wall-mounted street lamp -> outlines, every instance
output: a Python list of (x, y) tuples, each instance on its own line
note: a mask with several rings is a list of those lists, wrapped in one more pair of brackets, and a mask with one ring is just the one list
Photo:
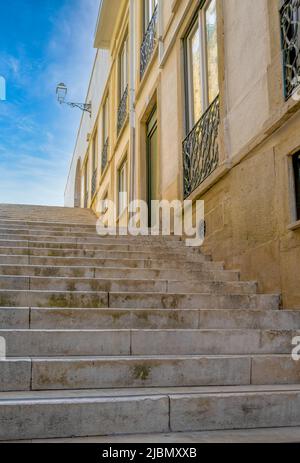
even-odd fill
[(82, 110), (87, 112), (91, 115), (92, 106), (91, 103), (74, 103), (65, 101), (67, 93), (67, 88), (65, 84), (61, 83), (57, 85), (56, 91), (57, 99), (60, 104), (66, 104), (72, 107), (76, 107)]

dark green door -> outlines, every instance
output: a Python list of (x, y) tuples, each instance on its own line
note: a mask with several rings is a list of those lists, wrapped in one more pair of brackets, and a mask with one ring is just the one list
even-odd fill
[(157, 112), (156, 107), (150, 117), (147, 123), (147, 184), (148, 198), (149, 223), (148, 221), (149, 227), (154, 225), (151, 220), (151, 200), (159, 200), (159, 192), (158, 175), (159, 171), (158, 156), (158, 149), (157, 126)]

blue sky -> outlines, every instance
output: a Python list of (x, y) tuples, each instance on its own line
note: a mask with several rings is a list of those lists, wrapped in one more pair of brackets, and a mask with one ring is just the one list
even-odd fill
[(11, 0), (1, 1), (0, 12), (0, 75), (5, 77), (7, 84), (7, 101), (0, 101), (0, 203), (8, 203), (54, 205), (62, 206), (65, 185), (81, 115), (79, 110), (59, 105), (56, 101), (55, 89), (58, 82), (64, 81), (69, 88), (68, 98), (72, 101), (84, 101), (95, 53), (93, 46), (93, 39), (99, 4), (99, 0)]

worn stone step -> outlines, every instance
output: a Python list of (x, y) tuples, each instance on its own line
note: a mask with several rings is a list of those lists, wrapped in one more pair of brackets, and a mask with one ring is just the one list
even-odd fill
[(108, 251), (103, 251), (79, 249), (67, 249), (45, 248), (0, 247), (0, 255), (7, 255), (22, 256), (27, 255), (32, 256), (68, 257), (78, 257), (76, 258), (84, 257), (102, 259), (145, 259), (157, 259), (168, 260), (178, 262), (203, 262), (207, 260), (207, 258), (201, 254), (191, 253), (172, 252), (162, 251), (158, 252), (146, 251), (116, 251), (112, 250)]
[(224, 294), (253, 294), (257, 292), (257, 287), (255, 283), (247, 282), (189, 281), (138, 279), (132, 279), (120, 278), (116, 279), (86, 278), (38, 277), (14, 276), (0, 276), (0, 289), (35, 290), (77, 291), (101, 291), (114, 292), (116, 291), (133, 292), (180, 293), (186, 292), (201, 293)]
[(300, 376), (299, 366), (289, 355), (246, 355), (242, 356), (234, 355), (194, 355), (158, 356), (89, 357), (28, 358), (10, 358), (0, 361), (0, 391), (52, 390), (93, 389), (140, 387), (171, 387), (245, 385), (284, 384), (299, 384)]
[(53, 307), (62, 308), (66, 307), (99, 308), (103, 307), (110, 308), (131, 308), (184, 309), (255, 309), (274, 310), (279, 308), (279, 299), (277, 295), (243, 294), (233, 294), (227, 295), (178, 293), (174, 294), (168, 293), (136, 292), (121, 292), (85, 291), (23, 290), (0, 290), (0, 307)]
[(191, 431), (233, 429), (246, 429), (257, 428), (298, 426), (300, 423), (300, 393), (298, 388), (294, 391), (237, 393), (223, 394), (222, 393), (179, 396), (170, 396), (170, 403), (171, 410), (170, 421), (170, 426), (173, 432), (177, 432), (187, 430)]
[(53, 291), (31, 291), (21, 290), (17, 291), (9, 290), (0, 290), (0, 307), (72, 307), (93, 308), (108, 307), (108, 292), (71, 292), (63, 291), (65, 292)]
[[(185, 329), (245, 329), (286, 330), (300, 329), (300, 311), (276, 311), (254, 310), (248, 311), (240, 310), (205, 310), (187, 309), (183, 310), (177, 309), (114, 309), (102, 308), (98, 309), (66, 308), (31, 308), (0, 307), (0, 329), (26, 329), (30, 327), (36, 329), (169, 329)], [(243, 320), (244, 313), (245, 323)]]
[[(136, 252), (140, 251), (145, 252), (150, 252), (154, 254), (161, 253), (169, 253), (173, 255), (202, 255), (200, 248), (190, 248), (183, 245), (179, 247), (177, 244), (173, 243), (167, 246), (165, 244), (153, 243), (129, 244), (116, 242), (116, 241), (100, 240), (93, 242), (79, 242), (75, 239), (67, 242), (49, 241), (9, 240), (4, 240), (0, 240), (0, 251), (3, 248), (27, 248), (31, 249), (40, 248), (50, 249), (73, 250), (104, 251)], [(205, 256), (208, 261), (211, 257)]]
[(65, 237), (69, 237), (69, 239), (84, 239), (88, 241), (91, 239), (96, 239), (100, 241), (110, 240), (121, 243), (123, 242), (134, 243), (159, 243), (163, 244), (178, 243), (183, 241), (182, 236), (168, 235), (160, 236), (147, 235), (133, 236), (129, 234), (117, 235), (98, 235), (96, 228), (88, 230), (82, 228), (74, 228), (70, 227), (62, 228), (60, 227), (56, 228), (51, 226), (46, 228), (40, 228), (42, 227), (23, 229), (25, 228), (14, 228), (0, 227), (0, 239), (28, 240), (32, 241), (41, 237), (46, 241), (51, 237), (55, 237), (59, 241)]
[(109, 308), (143, 308), (194, 309), (260, 309), (273, 310), (279, 308), (280, 298), (276, 295), (267, 295), (253, 294), (249, 295), (241, 294), (222, 295), (210, 294), (193, 294), (189, 293), (183, 294), (178, 293), (174, 294), (130, 293), (110, 292), (109, 297)]
[(300, 385), (273, 386), (268, 385), (263, 387), (259, 386), (198, 387), (176, 388), (153, 388), (131, 389), (69, 391), (17, 392), (0, 394), (0, 440), (4, 441), (26, 439), (44, 439), (117, 434), (155, 433), (231, 429), (240, 429), (300, 426)]
[(162, 259), (158, 258), (144, 259), (106, 258), (105, 259), (84, 257), (43, 257), (27, 255), (0, 255), (0, 265), (18, 265), (59, 266), (82, 266), (105, 267), (142, 268), (153, 268), (191, 270), (201, 271), (208, 270), (224, 270), (224, 264), (221, 262), (196, 262), (177, 259), (171, 260), (170, 258)]
[(239, 272), (226, 270), (190, 271), (183, 272), (179, 269), (139, 269), (110, 267), (83, 267), (85, 266), (76, 267), (64, 266), (66, 267), (50, 266), (20, 265), (0, 265), (0, 275), (9, 276), (31, 276), (35, 277), (90, 278), (116, 278), (121, 279), (125, 278), (130, 279), (150, 279), (154, 280), (158, 279), (162, 280), (167, 279), (181, 281), (189, 280), (206, 281), (239, 281)]
[[(45, 358), (28, 360), (18, 359), (0, 361), (0, 391), (26, 390), (59, 390), (140, 387), (166, 387), (212, 385), (249, 385), (251, 357), (225, 356), (220, 357), (214, 356), (170, 356), (132, 357), (83, 357)], [(19, 370), (19, 377), (15, 374)]]
[(199, 311), (195, 310), (167, 310), (153, 309), (149, 310), (143, 309), (80, 309), (76, 308), (64, 309), (38, 308), (0, 308), (0, 329), (28, 329), (29, 327), (33, 329), (141, 329), (171, 329), (175, 328), (180, 329), (187, 328), (196, 330), (199, 326)]
[(1, 329), (0, 334), (6, 341), (8, 357), (30, 356), (34, 357), (70, 356), (135, 355), (193, 355), (216, 355), (273, 354), (291, 354), (293, 337), (300, 335), (300, 330), (207, 330), (203, 329), (199, 330), (180, 329), (166, 330), (66, 330), (5, 330)]
[(274, 329), (283, 330), (296, 329), (300, 328), (300, 310), (280, 310), (276, 311), (256, 310), (247, 311), (241, 310), (200, 310), (199, 317), (199, 327), (203, 328), (214, 329), (222, 328), (227, 329)]

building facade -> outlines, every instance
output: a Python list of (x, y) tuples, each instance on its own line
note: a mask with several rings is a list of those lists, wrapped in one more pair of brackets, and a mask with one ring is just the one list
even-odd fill
[(203, 199), (205, 203), (206, 236), (204, 247), (215, 259), (224, 261), (227, 268), (240, 268), (243, 279), (258, 280), (260, 292), (281, 293), (283, 308), (300, 308), (300, 95), (299, 88), (300, 62), (300, 0), (101, 0), (94, 45), (98, 50), (87, 99), (92, 102), (92, 115), (83, 115), (66, 189), (65, 205), (91, 208), (96, 211), (99, 200), (111, 199), (117, 204), (117, 221), (125, 227), (129, 216), (125, 205), (132, 199), (142, 199), (149, 202), (154, 199)]

